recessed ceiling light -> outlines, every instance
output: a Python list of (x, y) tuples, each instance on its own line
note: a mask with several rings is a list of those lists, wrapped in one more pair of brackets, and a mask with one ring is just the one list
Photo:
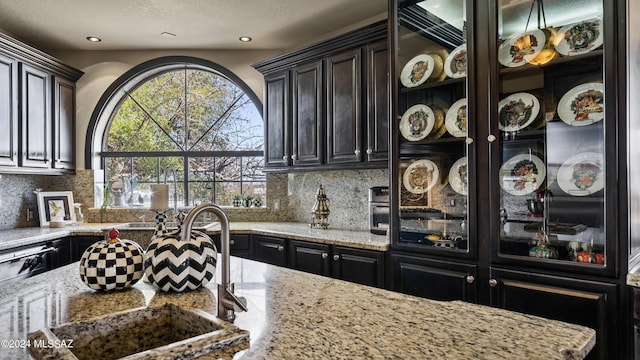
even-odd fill
[(101, 39), (99, 37), (93, 36), (88, 36), (86, 39), (91, 42), (101, 42)]
[(173, 33), (167, 32), (162, 32), (161, 35), (162, 36), (170, 38), (176, 37), (177, 35)]
[(248, 36), (242, 36), (238, 39), (242, 42), (248, 42), (252, 41), (252, 38)]

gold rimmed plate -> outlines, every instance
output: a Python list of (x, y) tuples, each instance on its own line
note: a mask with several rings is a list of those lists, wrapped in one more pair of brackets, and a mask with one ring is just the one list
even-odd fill
[(424, 54), (416, 56), (409, 61), (407, 63), (403, 68), (400, 74), (400, 78), (401, 82), (404, 86), (409, 88), (418, 86), (424, 83), (431, 75), (434, 70), (434, 59), (430, 55)]
[(546, 173), (546, 168), (544, 162), (538, 157), (532, 154), (518, 154), (506, 161), (502, 166), (499, 173), (500, 184), (503, 189), (510, 194), (520, 196), (530, 194), (539, 188), (545, 179)]
[(403, 175), (403, 185), (408, 191), (414, 194), (422, 194), (428, 191), (435, 186), (438, 182), (440, 175), (439, 169), (435, 163), (428, 159), (421, 159), (413, 162), (407, 167)]
[(467, 72), (467, 52), (466, 43), (455, 48), (447, 57), (445, 61), (444, 68), (445, 73), (451, 78), (461, 78), (466, 76)]
[(604, 169), (603, 154), (594, 152), (584, 152), (572, 156), (563, 163), (558, 171), (557, 178), (558, 184), (562, 190), (568, 194), (575, 196), (584, 196), (592, 194), (601, 190), (604, 188)]
[(429, 135), (434, 128), (435, 116), (434, 111), (429, 106), (422, 104), (418, 104), (411, 107), (402, 115), (399, 126), (402, 136), (409, 141), (418, 141), (423, 139)]
[(554, 43), (556, 51), (565, 56), (573, 56), (583, 54), (594, 50), (600, 47), (603, 43), (603, 38), (602, 19), (594, 18), (565, 26), (561, 28), (555, 38)]
[(537, 117), (540, 110), (540, 104), (538, 99), (533, 94), (522, 92), (510, 95), (499, 102), (499, 126), (500, 130), (508, 132), (518, 131), (523, 129), (530, 125)]
[(557, 113), (561, 120), (570, 125), (575, 126), (582, 126), (592, 124), (601, 120), (604, 118), (604, 87), (602, 83), (584, 83), (573, 88), (563, 95), (558, 104)]
[(445, 119), (445, 123), (447, 130), (452, 136), (457, 137), (467, 137), (467, 98), (462, 98), (453, 103), (447, 112)]
[(532, 60), (536, 58), (543, 49), (545, 45), (546, 37), (542, 30), (537, 29), (513, 37), (505, 41), (498, 50), (498, 59), (501, 64), (507, 67), (517, 67), (522, 66), (528, 63)]

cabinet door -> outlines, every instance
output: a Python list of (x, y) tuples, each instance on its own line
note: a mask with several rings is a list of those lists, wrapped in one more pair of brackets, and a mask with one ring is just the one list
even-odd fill
[(71, 253), (70, 257), (71, 257), (70, 261), (75, 262), (80, 260), (84, 252), (88, 247), (94, 243), (105, 239), (99, 236), (81, 236), (79, 237), (70, 237), (70, 249)]
[(332, 264), (332, 276), (339, 279), (366, 285), (380, 287), (384, 287), (384, 257), (382, 252), (372, 251), (335, 246), (333, 249)]
[[(543, 8), (533, 8), (523, 3), (516, 6), (508, 1), (499, 1), (497, 43), (495, 58), (499, 80), (493, 90), (494, 111), (491, 115), (490, 130), (496, 140), (490, 144), (495, 178), (491, 191), (500, 196), (493, 214), (502, 214), (494, 218), (497, 229), (492, 237), (501, 240), (494, 247), (494, 256), (499, 262), (523, 266), (560, 269), (574, 273), (593, 274), (616, 277), (617, 240), (624, 242), (625, 236), (618, 232), (617, 208), (620, 170), (616, 152), (620, 148), (618, 110), (619, 97), (612, 64), (616, 63), (614, 35), (615, 2), (597, 0), (546, 0)], [(522, 17), (532, 14), (545, 16), (544, 24), (532, 22), (528, 27)], [(530, 44), (519, 49), (522, 40)], [(574, 11), (577, 5), (585, 11)]]
[(53, 166), (57, 169), (75, 169), (75, 84), (67, 80), (58, 77), (54, 77), (54, 121), (53, 125), (54, 137), (53, 143), (54, 147), (54, 161)]
[(51, 128), (52, 124), (51, 115), (51, 82), (49, 74), (44, 71), (25, 64), (20, 64), (21, 70), (21, 91), (22, 113), (21, 140), (22, 138), (21, 162), (21, 166), (27, 167), (46, 168), (50, 168), (51, 152)]
[(314, 165), (318, 165), (322, 163), (324, 159), (324, 138), (323, 105), (322, 62), (318, 61), (308, 64), (296, 66), (292, 71), (293, 99), (293, 136), (292, 153), (291, 157), (293, 165), (299, 166)]
[(386, 42), (381, 42), (365, 46), (366, 56), (366, 77), (367, 99), (366, 110), (367, 128), (366, 139), (367, 137), (366, 154), (368, 161), (387, 161), (389, 150), (389, 134), (390, 96), (388, 47)]
[(392, 265), (392, 289), (403, 293), (442, 301), (457, 300), (462, 300), (470, 302), (476, 302), (476, 266), (454, 262), (430, 259), (406, 255), (391, 254)]
[(265, 101), (264, 105), (265, 123), (265, 166), (270, 167), (279, 167), (289, 165), (291, 152), (290, 127), (290, 101), (289, 96), (290, 82), (289, 71), (285, 70), (265, 77)]
[(3, 141), (0, 142), (0, 165), (7, 166), (15, 166), (19, 163), (17, 154), (18, 150), (18, 115), (17, 106), (18, 102), (17, 73), (17, 62), (12, 58), (0, 54), (0, 134), (3, 134)]
[(327, 163), (332, 164), (350, 162), (360, 162), (362, 158), (362, 144), (361, 135), (362, 123), (361, 114), (362, 110), (361, 95), (361, 48), (334, 55), (326, 59), (326, 81), (327, 95), (326, 99), (327, 135)]
[(300, 241), (290, 240), (289, 243), (289, 267), (306, 272), (326, 276), (331, 276), (330, 256), (331, 252), (330, 245), (313, 243)]
[(286, 239), (272, 237), (259, 235), (252, 235), (252, 242), (250, 248), (250, 257), (251, 259), (283, 267), (287, 265), (287, 246)]
[(537, 274), (527, 272), (511, 271), (492, 268), (491, 273), (491, 305), (509, 310), (545, 317), (586, 326), (596, 330), (596, 345), (589, 355), (588, 359), (616, 359), (621, 358), (622, 338), (620, 324), (626, 323), (624, 319), (618, 319), (617, 298), (617, 285), (613, 284)]

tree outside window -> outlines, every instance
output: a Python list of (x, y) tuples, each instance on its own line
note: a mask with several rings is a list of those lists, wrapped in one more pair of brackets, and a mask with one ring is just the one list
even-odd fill
[[(199, 65), (185, 63), (154, 71), (143, 80), (125, 90), (113, 112), (103, 140), (102, 164), (105, 171), (105, 184), (123, 186), (123, 200), (126, 206), (147, 206), (150, 199), (150, 184), (164, 183), (166, 168), (176, 169), (178, 202), (179, 206), (188, 206), (204, 202), (212, 202), (221, 205), (229, 205), (233, 196), (239, 194), (265, 197), (266, 179), (263, 171), (263, 122), (258, 110), (259, 104), (254, 103), (241, 87), (219, 72)], [(173, 176), (168, 176), (167, 183), (173, 183)]]

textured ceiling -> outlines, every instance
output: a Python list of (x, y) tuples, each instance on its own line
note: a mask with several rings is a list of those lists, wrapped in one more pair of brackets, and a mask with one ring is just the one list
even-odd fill
[[(0, 30), (42, 50), (109, 50), (174, 49), (287, 49), (302, 45), (336, 31), (373, 18), (386, 16), (387, 0), (44, 0), (0, 0)], [(85, 39), (88, 35), (102, 38), (101, 43), (91, 43)], [(254, 41), (242, 44), (237, 38), (244, 35), (252, 37)], [(162, 32), (174, 33), (176, 37), (160, 36)]]

